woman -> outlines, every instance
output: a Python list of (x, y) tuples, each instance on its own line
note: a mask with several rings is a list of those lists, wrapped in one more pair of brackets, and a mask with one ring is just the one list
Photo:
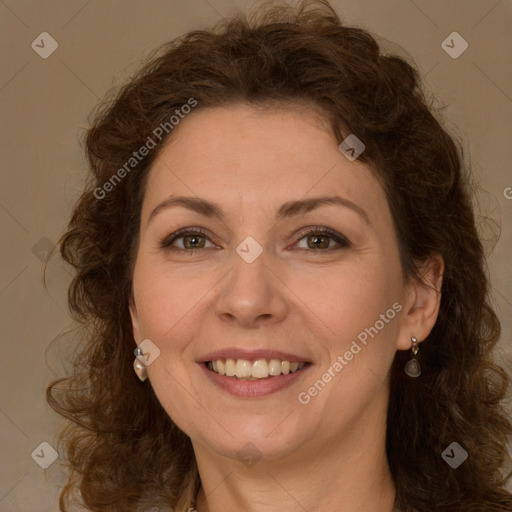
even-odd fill
[(506, 373), (493, 362), (491, 350), (499, 337), (499, 321), (487, 301), (487, 282), (482, 245), (477, 236), (467, 177), (456, 144), (435, 119), (421, 91), (417, 71), (398, 56), (382, 55), (375, 40), (365, 30), (344, 26), (327, 2), (304, 2), (296, 9), (275, 6), (250, 19), (227, 19), (211, 31), (196, 31), (170, 43), (99, 112), (85, 139), (92, 175), (61, 241), (62, 257), (77, 269), (68, 295), (74, 316), (83, 323), (85, 343), (75, 362), (75, 373), (48, 386), (48, 403), (72, 422), (63, 435), (72, 472), (60, 499), (62, 510), (78, 489), (85, 506), (93, 511), (167, 510), (204, 512), (297, 510), (368, 511), (511, 511), (512, 495), (505, 490), (510, 462), (506, 449), (512, 426), (502, 404), (509, 383)]

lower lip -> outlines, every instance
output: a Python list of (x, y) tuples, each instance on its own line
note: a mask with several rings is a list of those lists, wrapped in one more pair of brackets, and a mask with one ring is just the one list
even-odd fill
[(220, 375), (208, 369), (205, 363), (198, 363), (207, 378), (215, 385), (233, 395), (246, 398), (255, 398), (269, 395), (287, 388), (298, 381), (312, 364), (306, 364), (301, 370), (288, 374), (283, 374), (265, 379), (257, 380), (240, 380), (234, 377), (229, 377)]

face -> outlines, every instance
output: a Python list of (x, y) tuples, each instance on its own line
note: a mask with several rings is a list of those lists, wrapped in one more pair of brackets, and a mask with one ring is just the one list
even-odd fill
[[(240, 450), (250, 442), (263, 460), (291, 459), (297, 451), (314, 453), (360, 428), (368, 430), (384, 424), (387, 401), (387, 374), (396, 350), (410, 347), (406, 310), (410, 309), (410, 294), (402, 276), (396, 235), (383, 189), (365, 164), (347, 159), (318, 115), (305, 107), (269, 112), (242, 105), (198, 110), (182, 121), (150, 170), (141, 213), (140, 239), (133, 275), (134, 298), (130, 303), (135, 343), (149, 338), (161, 354), (147, 367), (150, 383), (167, 413), (191, 439), (196, 451), (238, 459)], [(235, 372), (235, 376), (218, 375), (207, 362), (214, 360), (217, 371)], [(170, 202), (182, 195), (192, 200)]]

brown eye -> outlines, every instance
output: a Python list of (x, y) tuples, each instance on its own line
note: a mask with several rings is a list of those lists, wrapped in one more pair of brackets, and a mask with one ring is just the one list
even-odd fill
[(327, 236), (315, 234), (316, 235), (311, 235), (307, 237), (308, 241), (308, 247), (314, 249), (319, 249), (317, 248), (323, 249), (328, 248), (331, 238)]
[(203, 248), (205, 244), (204, 239), (204, 237), (196, 235), (185, 235), (177, 239), (181, 238), (183, 239), (185, 248), (189, 249), (190, 248)]
[[(328, 228), (323, 228), (319, 227), (303, 234), (299, 241), (306, 239), (307, 247), (298, 247), (299, 249), (326, 250), (332, 250), (351, 247), (351, 245), (347, 238)], [(332, 242), (333, 242), (338, 246), (333, 246)]]
[[(184, 251), (188, 250), (210, 248), (205, 246), (207, 240), (209, 240), (205, 232), (199, 228), (185, 228), (172, 234), (161, 242), (161, 247), (172, 250), (180, 250)], [(180, 243), (181, 247), (174, 243), (182, 239)], [(212, 243), (211, 247), (213, 247)]]

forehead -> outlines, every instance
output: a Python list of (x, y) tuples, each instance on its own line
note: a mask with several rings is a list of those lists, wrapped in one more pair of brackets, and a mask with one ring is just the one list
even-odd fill
[(342, 155), (326, 118), (319, 111), (306, 106), (292, 105), (277, 109), (264, 109), (243, 105), (202, 108), (187, 116), (174, 130), (150, 169), (144, 199), (142, 217), (146, 217), (157, 204), (172, 195), (196, 196), (225, 204), (227, 209), (248, 210), (275, 203), (276, 208), (288, 200), (320, 195), (337, 194), (366, 207), (370, 216), (379, 217), (387, 206), (383, 191), (378, 181), (366, 165), (357, 161), (350, 161)]

